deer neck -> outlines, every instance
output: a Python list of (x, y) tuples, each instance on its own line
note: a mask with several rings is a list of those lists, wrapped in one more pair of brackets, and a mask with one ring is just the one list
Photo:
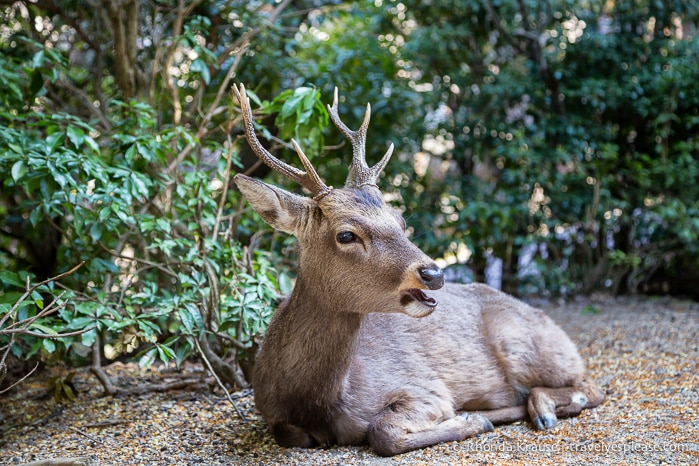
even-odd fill
[(294, 378), (306, 387), (296, 388), (324, 397), (324, 403), (332, 403), (342, 386), (350, 364), (358, 334), (364, 315), (352, 311), (349, 303), (335, 302), (321, 291), (323, 287), (314, 280), (307, 280), (299, 276), (285, 311), (288, 321), (284, 323), (286, 338), (293, 339), (294, 357), (294, 366), (304, 372), (304, 376)]

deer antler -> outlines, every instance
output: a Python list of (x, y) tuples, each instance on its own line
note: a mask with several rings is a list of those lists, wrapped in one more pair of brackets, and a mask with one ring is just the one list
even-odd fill
[(246, 137), (249, 144), (258, 157), (267, 165), (274, 170), (288, 178), (300, 184), (309, 190), (314, 195), (314, 199), (318, 201), (332, 190), (332, 187), (327, 186), (318, 175), (311, 163), (300, 147), (294, 139), (291, 141), (306, 171), (300, 170), (280, 160), (274, 156), (266, 149), (262, 145), (256, 135), (253, 124), (253, 118), (249, 98), (247, 97), (244, 85), (240, 83), (240, 88), (233, 86), (234, 91), (239, 102), (244, 121), (244, 128)]
[(338, 111), (338, 88), (334, 89), (334, 98), (332, 106), (328, 105), (329, 114), (333, 122), (338, 129), (350, 142), (353, 148), (353, 161), (344, 187), (353, 188), (359, 188), (366, 185), (376, 185), (379, 175), (388, 162), (392, 153), (394, 146), (391, 144), (382, 159), (373, 167), (369, 167), (366, 161), (366, 136), (371, 114), (371, 106), (368, 104), (362, 124), (357, 131), (352, 131), (341, 121)]

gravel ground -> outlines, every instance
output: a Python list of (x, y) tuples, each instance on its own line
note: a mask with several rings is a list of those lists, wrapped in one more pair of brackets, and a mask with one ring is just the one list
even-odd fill
[[(74, 403), (56, 403), (47, 393), (40, 376), (23, 384), (20, 390), (0, 397), (0, 464), (15, 465), (33, 461), (63, 458), (82, 458), (73, 464), (113, 465), (304, 465), (317, 464), (328, 465), (557, 464), (633, 465), (640, 464), (699, 464), (699, 303), (659, 298), (599, 298), (564, 304), (539, 303), (576, 341), (594, 377), (607, 393), (606, 403), (575, 418), (561, 420), (556, 428), (540, 433), (524, 422), (498, 427), (492, 432), (462, 442), (445, 444), (391, 458), (378, 458), (366, 447), (312, 449), (308, 450), (278, 448), (255, 412), (249, 392), (236, 394), (238, 406), (250, 419), (243, 423), (225, 397), (215, 390), (175, 391), (117, 398), (103, 397), (93, 377), (83, 370), (73, 380), (80, 397)], [(171, 381), (201, 370), (190, 366), (186, 374), (154, 369), (144, 370), (116, 363), (107, 368), (122, 387), (138, 383)]]

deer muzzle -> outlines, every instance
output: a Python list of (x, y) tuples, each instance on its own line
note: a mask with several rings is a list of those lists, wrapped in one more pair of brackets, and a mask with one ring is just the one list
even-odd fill
[(427, 289), (434, 290), (441, 288), (444, 284), (444, 273), (442, 269), (435, 264), (429, 264), (431, 265), (420, 267), (417, 271), (421, 282)]
[(441, 288), (444, 284), (444, 272), (435, 264), (419, 267), (415, 272), (415, 277), (412, 282), (417, 286), (406, 289), (402, 292), (401, 300), (401, 304), (405, 313), (413, 317), (424, 317), (432, 313), (438, 304), (436, 300), (424, 293), (423, 289), (435, 290)]

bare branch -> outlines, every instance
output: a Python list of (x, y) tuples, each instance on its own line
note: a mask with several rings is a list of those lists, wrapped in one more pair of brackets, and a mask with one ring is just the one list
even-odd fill
[(9, 316), (13, 314), (21, 303), (34, 291), (41, 286), (46, 284), (50, 282), (59, 280), (64, 277), (73, 273), (85, 264), (85, 261), (81, 261), (78, 265), (67, 271), (56, 276), (49, 278), (30, 287), (27, 283), (27, 289), (23, 295), (17, 300), (10, 310), (0, 321), (0, 328), (9, 317)]
[(231, 343), (239, 349), (244, 350), (249, 350), (251, 346), (247, 346), (237, 339), (232, 337), (229, 335), (219, 332), (214, 333), (214, 335), (218, 337)]
[[(173, 107), (173, 124), (180, 125), (182, 114), (182, 105), (180, 101), (177, 88), (174, 83), (174, 78), (170, 73), (170, 69), (174, 61), (175, 54), (179, 43), (175, 38), (171, 43), (165, 55), (162, 71), (162, 77), (164, 85), (170, 91)], [(184, 0), (179, 0), (177, 10), (177, 14), (172, 26), (172, 37), (176, 38), (181, 35), (185, 19), (202, 0), (195, 0), (186, 8)]]
[(9, 329), (4, 329), (0, 330), (0, 334), (19, 334), (33, 336), (38, 338), (55, 339), (79, 335), (87, 332), (97, 327), (93, 326), (87, 328), (72, 332), (49, 334), (40, 333), (28, 330), (27, 328)]
[[(220, 85), (216, 95), (207, 112), (203, 117), (196, 134), (196, 139), (201, 140), (209, 131), (208, 126), (212, 119), (217, 113), (221, 101), (228, 91), (230, 82), (233, 78), (240, 62), (248, 49), (250, 40), (263, 30), (259, 28), (246, 31), (229, 49), (229, 51), (221, 56), (234, 55), (234, 62), (232, 63)], [(188, 143), (180, 152), (176, 158), (169, 165), (167, 171), (171, 174), (177, 167), (191, 152), (195, 147)], [(276, 21), (282, 12), (291, 2), (291, 0), (283, 0), (272, 12), (267, 19), (270, 24)]]
[(56, 458), (33, 461), (25, 464), (22, 466), (81, 466), (90, 464), (90, 459), (87, 457), (63, 457), (61, 458)]
[(100, 382), (105, 390), (106, 393), (112, 396), (116, 394), (117, 390), (104, 370), (101, 364), (101, 339), (98, 331), (98, 334), (92, 347), (92, 365), (90, 369)]
[(124, 99), (128, 100), (136, 95), (136, 66), (135, 57), (138, 28), (138, 2), (134, 0), (107, 0), (104, 4), (108, 10), (113, 32), (115, 68), (115, 77)]
[(205, 353), (197, 339), (193, 339), (201, 356), (205, 363), (209, 371), (213, 376), (217, 382), (220, 388), (223, 390), (232, 406), (233, 406), (240, 419), (247, 423), (248, 419), (240, 410), (235, 402), (232, 398), (229, 392), (223, 384), (216, 373), (213, 369)]
[[(18, 385), (29, 377), (35, 372), (39, 365), (39, 362), (37, 362), (34, 368), (28, 373), (20, 379), (8, 387), (2, 390), (0, 390), (0, 394), (2, 394), (10, 390), (14, 387)], [(4, 357), (2, 362), (0, 362), (0, 367), (5, 365), (4, 364)], [(5, 377), (0, 377), (0, 381), (1, 383), (4, 378)]]
[(215, 222), (212, 234), (212, 240), (217, 240), (223, 209), (225, 204), (228, 187), (228, 181), (230, 177), (233, 156), (232, 149), (233, 145), (230, 136), (229, 131), (227, 137), (227, 145), (228, 149), (227, 154), (226, 167), (223, 179), (223, 186), (219, 201)]
[[(48, 315), (56, 311), (61, 309), (67, 305), (67, 302), (59, 302), (68, 291), (64, 291), (58, 296), (47, 306), (34, 316), (21, 321), (16, 322), (8, 326), (6, 330), (21, 326), (24, 328), (30, 327), (35, 321)], [(0, 335), (4, 330), (0, 328)]]
[(136, 257), (132, 257), (123, 255), (115, 251), (110, 249), (100, 241), (98, 241), (98, 246), (108, 253), (114, 257), (135, 262), (144, 264), (152, 268), (155, 268), (171, 276), (176, 278), (177, 274), (165, 267), (161, 264), (157, 263), (144, 259)]

